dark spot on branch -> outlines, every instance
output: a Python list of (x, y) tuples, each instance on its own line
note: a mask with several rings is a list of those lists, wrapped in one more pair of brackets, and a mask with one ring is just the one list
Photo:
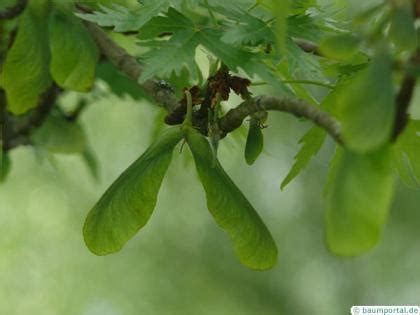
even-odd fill
[(409, 117), (408, 112), (409, 107), (413, 94), (416, 82), (415, 78), (407, 75), (403, 80), (401, 87), (395, 101), (396, 103), (396, 110), (392, 140), (395, 141), (399, 135), (403, 132), (408, 122)]

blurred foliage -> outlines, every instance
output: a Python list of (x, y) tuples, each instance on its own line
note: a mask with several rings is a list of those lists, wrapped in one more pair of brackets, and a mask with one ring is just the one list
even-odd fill
[[(0, 48), (7, 47), (15, 24), (20, 28), (2, 63), (0, 85), (6, 91), (9, 111), (19, 115), (33, 108), (53, 79), (60, 87), (75, 91), (92, 90), (89, 96), (65, 91), (43, 125), (30, 135), (31, 146), (20, 147), (0, 155), (0, 226), (1, 314), (80, 314), (84, 315), (173, 314), (342, 314), (356, 304), (417, 304), (420, 293), (418, 242), (418, 193), (400, 187), (396, 172), (407, 187), (419, 188), (419, 94), (412, 99), (407, 127), (394, 144), (390, 140), (395, 121), (395, 95), (405, 75), (419, 76), (413, 57), (418, 43), (411, 1), (295, 1), (290, 3), (265, 0), (232, 2), (215, 0), (79, 1), (95, 10), (77, 16), (110, 29), (111, 37), (147, 64), (138, 82), (158, 76), (180, 88), (203, 83), (205, 66), (222, 64), (250, 79), (260, 78), (268, 87), (255, 83), (250, 91), (299, 97), (339, 118), (345, 149), (331, 142), (322, 129), (277, 113), (270, 113), (265, 130), (252, 116), (247, 140), (242, 127), (220, 142), (217, 160), (207, 140), (192, 131), (183, 135), (188, 145), (171, 143), (172, 165), (165, 150), (155, 155), (157, 135), (164, 128), (162, 110), (150, 107), (142, 91), (113, 65), (98, 60), (98, 52), (82, 23), (67, 10), (67, 1), (32, 1), (18, 21), (2, 22), (0, 30), (6, 30)], [(104, 258), (91, 255), (83, 245), (81, 222), (98, 199), (85, 230), (85, 240), (92, 251), (102, 254), (117, 250), (150, 218), (149, 225), (118, 254)], [(207, 208), (221, 227), (233, 238), (235, 251), (210, 217)], [(255, 269), (275, 268), (264, 273), (253, 272), (236, 263), (234, 251), (245, 265)], [(378, 245), (364, 256), (344, 260), (328, 253), (325, 242), (333, 253), (343, 256), (357, 256)], [(310, 52), (304, 50), (298, 40), (317, 45)], [(232, 98), (222, 106), (229, 109), (240, 102), (239, 98)], [(267, 225), (267, 229), (246, 198), (253, 202)], [(275, 266), (275, 240), (280, 250), (279, 264)], [(279, 180), (285, 177), (281, 189), (288, 185), (288, 191), (279, 192)], [(115, 215), (123, 204), (126, 217)], [(158, 189), (167, 170), (154, 212)], [(0, 10), (15, 2), (7, 0), (0, 5)], [(137, 164), (122, 172), (141, 155)], [(90, 224), (101, 228), (90, 231)]]
[[(297, 147), (296, 141), (310, 125), (293, 120), (282, 114), (271, 114), (267, 123), (270, 127), (264, 130), (268, 146), (252, 168), (236, 158), (234, 147), (245, 143), (237, 143), (221, 144), (220, 153), (225, 169), (261, 210), (280, 249), (280, 261), (274, 269), (259, 274), (239, 266), (228, 241), (207, 212), (204, 193), (191, 166), (191, 156), (187, 149), (176, 150), (156, 208), (148, 226), (118, 254), (105, 257), (93, 256), (83, 244), (81, 224), (89, 208), (122, 170), (147, 148), (154, 116), (159, 112), (154, 108), (128, 99), (124, 100), (106, 94), (86, 110), (82, 122), (101, 165), (101, 180), (99, 184), (93, 180), (81, 159), (76, 156), (54, 155), (55, 164), (46, 159), (40, 165), (31, 147), (23, 147), (10, 152), (14, 163), (7, 184), (0, 187), (0, 225), (3, 235), (0, 239), (1, 300), (0, 313), (18, 315), (34, 314), (93, 315), (180, 314), (272, 314), (333, 315), (347, 313), (353, 304), (418, 304), (420, 282), (418, 245), (420, 241), (418, 230), (420, 197), (416, 191), (399, 188), (383, 240), (375, 250), (359, 258), (339, 259), (327, 252), (324, 245), (322, 188), (332, 147), (330, 143), (323, 149), (306, 171), (283, 192), (278, 191), (278, 181), (287, 171)], [(134, 132), (140, 124), (143, 132)]]

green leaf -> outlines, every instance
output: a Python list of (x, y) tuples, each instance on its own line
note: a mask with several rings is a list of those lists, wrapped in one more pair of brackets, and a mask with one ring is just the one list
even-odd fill
[(221, 39), (225, 42), (235, 45), (242, 44), (254, 46), (262, 44), (275, 43), (276, 38), (274, 33), (270, 28), (266, 22), (261, 19), (250, 14), (245, 10), (237, 6), (227, 7), (216, 7), (214, 6), (210, 8), (216, 12), (223, 14), (227, 17), (227, 21), (225, 21), (226, 30)]
[(108, 85), (111, 91), (115, 94), (121, 97), (127, 94), (136, 100), (141, 99), (146, 97), (143, 91), (138, 83), (127, 76), (123, 73), (112, 63), (108, 61), (106, 61), (98, 64), (96, 73), (97, 77), (105, 81)]
[(245, 70), (246, 65), (250, 62), (253, 57), (253, 54), (240, 48), (234, 46), (224, 42), (221, 39), (223, 35), (223, 32), (213, 29), (205, 29), (200, 32), (200, 41), (202, 45), (218, 58), (222, 60), (232, 71), (236, 71), (241, 67)]
[(57, 113), (52, 113), (47, 119), (42, 126), (34, 131), (31, 137), (32, 140), (35, 145), (42, 147), (50, 152), (54, 153), (71, 154), (84, 152), (86, 147), (86, 137), (84, 132), (80, 125), (75, 122), (69, 122), (61, 115)]
[[(125, 7), (134, 9), (134, 8), (138, 7), (139, 0), (78, 0), (78, 3), (94, 8), (98, 9), (102, 6), (109, 6), (117, 4)], [(62, 1), (66, 2), (69, 0), (59, 0)]]
[(152, 51), (146, 55), (144, 60), (147, 65), (144, 70), (139, 79), (139, 82), (142, 83), (155, 76), (164, 77), (169, 77), (172, 73), (179, 74), (185, 66), (193, 75), (196, 68), (195, 63), (195, 51), (199, 43), (198, 33), (193, 30), (186, 30), (174, 34), (168, 42), (160, 49), (156, 51)]
[(286, 41), (286, 57), (290, 74), (292, 78), (299, 79), (303, 79), (314, 80), (322, 82), (326, 81), (325, 75), (323, 73), (318, 58), (313, 54), (304, 52), (290, 37)]
[(208, 208), (219, 226), (225, 230), (230, 236), (233, 242), (236, 253), (242, 264), (252, 269), (264, 270), (273, 267), (277, 260), (277, 249), (274, 241), (269, 231), (253, 207), (238, 188), (228, 176), (218, 161), (214, 164), (212, 150), (206, 138), (193, 129), (188, 129), (185, 136), (194, 158), (199, 177), (203, 185), (206, 195)]
[(51, 74), (57, 84), (66, 89), (83, 92), (87, 91), (92, 87), (95, 77), (95, 70), (98, 57), (98, 51), (95, 43), (88, 32), (83, 26), (80, 20), (73, 16), (72, 12), (62, 12), (56, 9), (51, 18), (49, 28), (51, 55), (51, 63), (50, 68)]
[(394, 122), (394, 115), (395, 111), (392, 78), (392, 62), (386, 51), (379, 51), (373, 58), (370, 64), (364, 69), (358, 72), (352, 79), (348, 81), (346, 86), (339, 97), (337, 112), (338, 117), (342, 124), (342, 138), (347, 147), (355, 151), (364, 152), (375, 150), (381, 146), (390, 139), (391, 134)]
[(101, 7), (103, 12), (97, 11), (91, 14), (75, 14), (79, 17), (85, 20), (96, 23), (101, 26), (113, 27), (115, 32), (120, 32), (137, 31), (150, 20), (161, 12), (165, 11), (168, 8), (170, 1), (166, 0), (156, 0), (152, 1), (143, 1), (144, 4), (135, 10), (131, 10), (123, 6), (114, 3), (111, 8), (103, 6)]
[(325, 140), (326, 136), (326, 132), (322, 129), (318, 127), (312, 127), (298, 142), (303, 144), (301, 148), (295, 157), (295, 162), (291, 169), (287, 175), (284, 179), (281, 184), (281, 188), (282, 190), (303, 170), (308, 164), (313, 156), (317, 154), (321, 148)]
[(4, 182), (10, 172), (11, 165), (11, 161), (8, 153), (0, 149), (0, 183)]
[(36, 107), (40, 96), (51, 84), (51, 78), (49, 72), (49, 65), (50, 55), (48, 41), (48, 37), (45, 35), (47, 31), (47, 16), (48, 4), (43, 1), (30, 2), (30, 3), (21, 17), (19, 23), (17, 36), (11, 48), (8, 53), (1, 73), (0, 84), (6, 91), (9, 111), (15, 114), (22, 114), (32, 108)]
[(323, 27), (322, 23), (325, 19), (321, 20), (317, 18), (310, 14), (297, 14), (287, 17), (287, 38), (296, 38), (305, 39), (312, 42), (317, 41), (323, 33), (322, 34), (321, 28)]
[(261, 55), (255, 54), (238, 47), (229, 44), (221, 40), (223, 33), (217, 30), (205, 29), (198, 33), (200, 42), (204, 47), (218, 58), (233, 71), (239, 71), (240, 68), (244, 70), (248, 76), (252, 77), (255, 75), (259, 76), (260, 78), (270, 84), (276, 89), (286, 94), (290, 94), (290, 90), (283, 84), (275, 74), (262, 60)]
[(274, 27), (274, 32), (276, 35), (278, 49), (283, 53), (285, 51), (286, 43), (287, 25), (288, 27), (287, 19), (290, 9), (290, 4), (289, 0), (257, 0), (257, 3), (262, 6), (267, 8), (273, 15), (275, 20)]
[(397, 141), (394, 146), (394, 165), (398, 172), (402, 181), (409, 187), (415, 189), (420, 189), (420, 135), (419, 137), (420, 129), (420, 120), (410, 120), (410, 121), (403, 133), (399, 136)]
[(174, 147), (181, 139), (183, 135), (179, 127), (175, 127), (165, 131), (158, 140), (147, 149), (140, 158), (122, 173), (119, 177), (107, 190), (89, 213), (86, 219), (83, 232), (86, 245), (96, 255), (106, 255), (120, 250), (128, 240), (132, 238), (148, 221), (156, 204), (158, 193), (163, 179), (171, 160)]
[[(196, 48), (200, 43), (199, 29), (195, 27), (193, 22), (174, 8), (170, 8), (165, 16), (158, 16), (149, 21), (140, 31), (140, 39), (146, 39), (153, 38), (162, 33), (172, 33), (171, 39), (167, 40), (154, 41), (158, 47), (151, 47), (150, 51), (143, 56), (143, 60), (146, 65), (145, 70), (139, 79), (140, 84), (141, 83), (155, 76), (167, 79), (172, 79), (175, 77), (178, 82), (187, 75), (187, 79), (191, 78), (196, 79), (200, 75), (198, 66), (195, 59)], [(145, 41), (141, 43), (147, 45)]]
[(290, 10), (295, 14), (302, 14), (306, 12), (309, 8), (318, 8), (317, 1), (315, 0), (292, 0), (290, 4)]
[(391, 23), (389, 31), (389, 36), (392, 42), (396, 45), (399, 50), (412, 50), (416, 48), (417, 44), (417, 36), (415, 26), (414, 15), (412, 10), (413, 6), (412, 1), (404, 0), (400, 1), (392, 1), (393, 8), (391, 18)]
[(358, 52), (359, 44), (359, 38), (351, 34), (337, 34), (324, 38), (321, 42), (319, 47), (322, 54), (330, 58), (340, 60), (346, 60), (350, 59)]
[(327, 194), (326, 227), (326, 239), (328, 247), (333, 253), (343, 256), (352, 256), (361, 254), (367, 251), (377, 244), (381, 236), (383, 228), (387, 218), (393, 195), (395, 179), (391, 165), (391, 151), (389, 147), (385, 147), (365, 155), (347, 151), (340, 150), (338, 163), (330, 184), (330, 188)]
[(171, 7), (170, 7), (165, 15), (166, 16), (158, 16), (154, 17), (142, 27), (140, 31), (139, 38), (143, 40), (155, 38), (156, 37), (163, 33), (174, 33), (182, 31), (189, 30), (194, 28), (193, 22), (178, 11)]
[(258, 119), (251, 118), (250, 123), (245, 149), (245, 159), (248, 165), (252, 165), (256, 160), (263, 150), (264, 142), (263, 134)]

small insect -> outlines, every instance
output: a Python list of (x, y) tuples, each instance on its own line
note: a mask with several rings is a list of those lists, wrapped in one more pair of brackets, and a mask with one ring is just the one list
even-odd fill
[(173, 88), (167, 81), (163, 80), (158, 80), (157, 79), (156, 84), (158, 87), (158, 88), (172, 91), (173, 93), (174, 89)]

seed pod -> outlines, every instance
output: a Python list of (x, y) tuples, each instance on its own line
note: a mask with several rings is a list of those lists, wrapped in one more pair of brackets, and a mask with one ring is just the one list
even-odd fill
[(218, 161), (214, 164), (211, 148), (206, 138), (193, 129), (189, 127), (185, 133), (186, 140), (192, 152), (200, 179), (206, 194), (207, 204), (208, 208), (218, 225), (222, 228), (230, 235), (237, 255), (242, 263), (249, 268), (260, 270), (268, 269), (274, 266), (277, 260), (277, 249), (274, 241), (266, 226), (253, 207), (239, 189), (229, 177), (223, 169)]
[(156, 204), (158, 193), (164, 176), (171, 161), (173, 149), (183, 136), (180, 127), (175, 127), (165, 131), (146, 151), (143, 155), (121, 174), (117, 180), (111, 185), (89, 213), (84, 226), (84, 237), (87, 247), (94, 253), (98, 255), (106, 255), (120, 250), (128, 240), (132, 238), (148, 221)]
[(248, 165), (252, 165), (256, 160), (261, 153), (263, 149), (264, 141), (263, 135), (258, 119), (251, 118), (250, 124), (246, 143), (245, 150), (245, 159)]

